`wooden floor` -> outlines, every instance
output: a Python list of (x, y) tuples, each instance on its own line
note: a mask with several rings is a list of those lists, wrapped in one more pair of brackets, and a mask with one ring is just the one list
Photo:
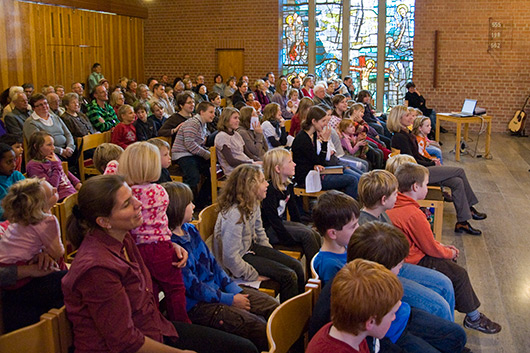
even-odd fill
[[(502, 331), (495, 335), (488, 335), (466, 329), (468, 336), (468, 346), (474, 353), (483, 352), (493, 353), (508, 352), (530, 353), (530, 161), (530, 137), (512, 137), (507, 134), (493, 134), (491, 147), (492, 159), (474, 158), (470, 155), (463, 155), (460, 162), (455, 162), (455, 154), (449, 152), (454, 146), (454, 133), (441, 134), (445, 165), (463, 167), (480, 202), (477, 206), (478, 211), (487, 212), (488, 218), (482, 221), (472, 221), (472, 225), (482, 230), (484, 234), (479, 237), (468, 235), (456, 235), (453, 231), (456, 220), (453, 204), (445, 203), (444, 214), (443, 243), (455, 245), (462, 251), (458, 262), (467, 269), (475, 290), (482, 304), (479, 310), (502, 325)], [(484, 136), (479, 139), (479, 154), (484, 154)], [(456, 322), (462, 324), (464, 314), (456, 313)]]

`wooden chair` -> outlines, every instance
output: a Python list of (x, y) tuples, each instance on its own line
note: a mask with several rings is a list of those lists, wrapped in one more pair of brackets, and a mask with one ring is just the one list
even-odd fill
[(285, 120), (285, 128), (287, 133), (289, 134), (290, 129), (291, 125), (291, 120)]
[(433, 234), (436, 239), (441, 242), (443, 223), (443, 219), (444, 199), (443, 194), (440, 187), (436, 186), (428, 186), (428, 192), (426, 198), (423, 200), (419, 200), (417, 201), (420, 207), (432, 208), (434, 209), (433, 230)]
[(29, 154), (29, 145), (27, 140), (24, 134), (23, 135), (23, 147), (24, 151), (23, 152), (24, 160), (24, 164), (26, 167), (29, 161), (30, 161)]
[(218, 165), (217, 160), (216, 150), (215, 145), (209, 148), (210, 154), (210, 175), (211, 183), (212, 203), (216, 202), (218, 194), (218, 188), (223, 187), (226, 183), (226, 177), (220, 166)]
[(269, 343), (269, 353), (287, 353), (293, 344), (306, 333), (308, 323), (312, 313), (314, 302), (314, 285), (308, 285), (307, 290), (303, 293), (286, 301), (276, 308), (269, 318), (267, 324), (267, 336)]
[(310, 263), (311, 273), (311, 279), (314, 279), (319, 280), (319, 276), (315, 269), (314, 264), (314, 260), (315, 262), (316, 255), (311, 259)]
[(57, 317), (59, 334), (60, 353), (68, 353), (71, 347), (73, 347), (73, 331), (71, 322), (67, 318), (65, 307), (65, 305), (59, 309), (51, 309), (48, 313)]
[(223, 107), (223, 108), (227, 106), (227, 102), (226, 98), (222, 98), (221, 101), (221, 107)]
[(311, 193), (306, 192), (305, 188), (298, 187), (294, 187), (294, 194), (298, 196), (302, 197), (303, 203), (303, 207), (306, 212), (309, 211), (309, 197), (317, 198), (325, 192), (325, 190), (322, 190), (317, 192)]
[(390, 153), (389, 158), (393, 157), (400, 154), (400, 150), (395, 148), (391, 148), (391, 155)]
[(79, 167), (79, 171), (81, 182), (85, 182), (85, 175), (97, 175), (101, 173), (93, 165), (85, 166), (85, 163), (88, 163), (92, 160), (88, 159), (84, 160), (84, 153), (88, 150), (93, 149), (97, 147), (103, 143), (109, 143), (111, 140), (111, 131), (105, 131), (107, 132), (97, 134), (93, 134), (87, 135), (81, 138), (77, 138), (77, 144), (79, 151), (79, 156), (78, 161)]
[(67, 222), (68, 218), (72, 212), (72, 209), (77, 202), (77, 192), (65, 198), (62, 202), (57, 204), (54, 208), (56, 207), (59, 215), (58, 218), (60, 226), (61, 236), (62, 241), (65, 248), (65, 252), (64, 257), (66, 262), (70, 263), (73, 259), (72, 255), (76, 252), (75, 251), (71, 243), (66, 239), (67, 227)]
[(41, 317), (39, 322), (0, 336), (0, 352), (5, 353), (18, 353), (22, 352), (27, 353), (60, 353), (59, 329), (58, 322), (58, 318), (45, 312)]

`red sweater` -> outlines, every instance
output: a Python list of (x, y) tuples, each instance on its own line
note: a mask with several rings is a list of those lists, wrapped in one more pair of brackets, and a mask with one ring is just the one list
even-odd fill
[(136, 142), (136, 129), (133, 124), (125, 124), (120, 122), (113, 130), (111, 134), (111, 143), (117, 144), (124, 149), (129, 145)]
[(453, 255), (452, 251), (436, 240), (435, 240), (429, 223), (426, 218), (425, 214), (419, 209), (419, 204), (413, 199), (399, 192), (397, 200), (393, 209), (386, 211), (393, 224), (403, 232), (409, 241), (410, 247), (409, 254), (405, 260), (406, 263), (416, 264), (426, 255), (437, 258), (448, 259), (452, 259)]

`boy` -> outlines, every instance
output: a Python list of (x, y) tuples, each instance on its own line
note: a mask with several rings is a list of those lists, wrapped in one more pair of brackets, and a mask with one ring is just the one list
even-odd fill
[(160, 128), (166, 121), (167, 117), (164, 116), (164, 112), (162, 104), (158, 102), (152, 102), (151, 107), (153, 114), (148, 117), (148, 120), (152, 122), (155, 126), (157, 133)]
[[(457, 353), (463, 351), (466, 340), (466, 335), (464, 331), (459, 325), (430, 314), (420, 309), (414, 308), (403, 302), (397, 311), (394, 319), (381, 343), (381, 351), (389, 352), (402, 350), (408, 352), (419, 352), (424, 353), (436, 352)], [(348, 245), (347, 258), (349, 262), (361, 259), (376, 262), (395, 274), (399, 272), (409, 249), (408, 241), (402, 233), (395, 227), (389, 224), (378, 222), (370, 222), (359, 227), (352, 236)], [(330, 315), (329, 305), (330, 301), (330, 288), (328, 284), (323, 289), (315, 308), (310, 324), (310, 335), (318, 330), (329, 321)], [(365, 298), (365, 302), (357, 298), (359, 305), (370, 306), (370, 298)], [(333, 288), (331, 288), (331, 297), (333, 298)]]
[(119, 108), (118, 114), (121, 121), (122, 122), (118, 123), (111, 133), (111, 143), (115, 144), (125, 149), (132, 143), (136, 142), (136, 127), (132, 124), (135, 118), (134, 108), (129, 105), (125, 104)]
[(133, 124), (136, 130), (136, 141), (144, 141), (148, 140), (157, 136), (157, 130), (153, 120), (148, 120), (147, 113), (147, 107), (145, 104), (138, 102), (134, 107), (134, 111), (136, 115), (137, 119)]
[(165, 141), (161, 139), (157, 138), (152, 138), (147, 141), (154, 145), (159, 149), (161, 158), (161, 163), (162, 169), (160, 177), (157, 183), (160, 184), (166, 182), (170, 182), (172, 181), (170, 173), (168, 169), (171, 165), (170, 148), (169, 144)]
[(501, 326), (494, 322), (478, 311), (480, 304), (471, 284), (466, 270), (455, 263), (460, 250), (451, 245), (443, 245), (434, 239), (429, 223), (416, 201), (424, 199), (428, 191), (427, 186), (429, 179), (429, 173), (428, 169), (420, 165), (412, 163), (405, 163), (397, 168), (395, 175), (399, 184), (399, 192), (395, 206), (392, 210), (388, 210), (388, 215), (394, 225), (403, 231), (410, 244), (410, 252), (405, 261), (410, 263), (437, 270), (451, 279), (455, 292), (456, 310), (466, 314), (464, 321), (464, 327), (477, 330), (484, 333), (492, 334), (500, 332)]
[(222, 111), (221, 103), (222, 103), (220, 94), (216, 92), (209, 92), (208, 97), (209, 101), (213, 103), (215, 108), (215, 114), (214, 118), (212, 122), (207, 124), (208, 131), (212, 134), (213, 133), (217, 131), (217, 124)]
[[(206, 125), (214, 120), (215, 112), (215, 106), (210, 102), (201, 102), (196, 109), (198, 114), (186, 120), (179, 126), (171, 152), (172, 160), (176, 160), (183, 172), (183, 182), (189, 185), (194, 194), (194, 202), (198, 210), (208, 205), (211, 192), (209, 173), (210, 162), (209, 164), (210, 154), (209, 149), (205, 147), (205, 142), (208, 136)], [(201, 179), (201, 175), (206, 177), (207, 179), (202, 185), (199, 192), (199, 183)]]
[[(401, 304), (400, 299), (403, 292), (400, 284), (395, 275), (381, 265), (360, 258), (351, 262), (338, 272), (331, 288), (331, 322), (322, 327), (311, 340), (305, 353), (327, 352), (346, 353), (369, 353), (369, 348), (366, 340), (367, 336), (383, 338), (395, 317), (395, 315)], [(369, 302), (372, 305), (364, 305)]]
[(19, 135), (8, 133), (0, 137), (0, 142), (5, 144), (10, 145), (15, 153), (15, 158), (16, 166), (15, 170), (21, 172), (22, 165), (23, 145), (23, 141), (22, 135)]
[(346, 247), (352, 234), (358, 226), (359, 210), (359, 205), (357, 201), (351, 197), (341, 192), (334, 190), (330, 190), (323, 194), (319, 197), (313, 211), (312, 215), (315, 227), (323, 238), (323, 243), (321, 249), (315, 257), (314, 266), (321, 280), (323, 286), (329, 280), (343, 267), (346, 262)]

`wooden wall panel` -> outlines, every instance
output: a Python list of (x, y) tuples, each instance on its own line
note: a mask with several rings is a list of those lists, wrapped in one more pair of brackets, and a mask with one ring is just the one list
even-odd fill
[(9, 0), (0, 0), (0, 74), (0, 92), (12, 85), (20, 85), (25, 82), (32, 82), (38, 91), (44, 84), (65, 85), (67, 92), (72, 83), (78, 81), (85, 82), (91, 71), (91, 67), (94, 62), (101, 63), (104, 74), (111, 84), (117, 83), (118, 79), (123, 76), (144, 81), (143, 27), (145, 22), (142, 18), (108, 14), (70, 8)]

